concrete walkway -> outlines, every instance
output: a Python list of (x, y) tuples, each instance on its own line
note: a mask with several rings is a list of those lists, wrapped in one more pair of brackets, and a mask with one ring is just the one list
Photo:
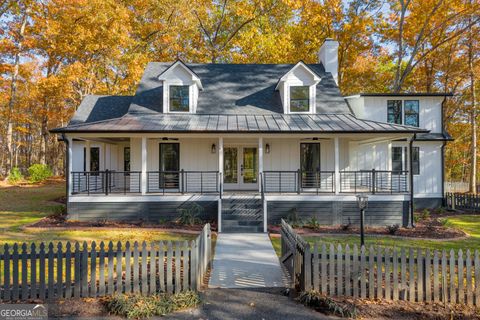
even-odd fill
[(210, 288), (264, 288), (285, 287), (287, 283), (278, 259), (267, 233), (220, 233), (217, 239), (213, 264), (209, 285)]

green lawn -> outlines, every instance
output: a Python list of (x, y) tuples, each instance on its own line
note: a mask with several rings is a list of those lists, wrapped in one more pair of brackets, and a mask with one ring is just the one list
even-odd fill
[(0, 186), (0, 244), (2, 247), (4, 243), (25, 242), (29, 243), (34, 242), (48, 242), (85, 241), (89, 242), (94, 240), (98, 243), (100, 241), (148, 241), (171, 240), (193, 240), (196, 235), (190, 235), (171, 233), (161, 231), (123, 228), (101, 229), (91, 228), (87, 230), (72, 230), (64, 231), (52, 229), (46, 229), (22, 230), (21, 227), (35, 222), (59, 209), (60, 203), (53, 201), (65, 195), (65, 182), (61, 181), (57, 181), (42, 185), (12, 186)]
[[(457, 240), (433, 240), (411, 239), (398, 238), (386, 236), (366, 236), (366, 245), (395, 247), (416, 248), (445, 249), (464, 250), (469, 249), (473, 250), (480, 249), (480, 215), (467, 215), (463, 216), (454, 216), (446, 218), (446, 225), (450, 227), (458, 228), (464, 231), (470, 235), (467, 239)], [(351, 245), (360, 243), (360, 237), (356, 235), (329, 235), (320, 237), (304, 237), (304, 239), (310, 243), (320, 242), (324, 242), (343, 245), (347, 244)], [(280, 238), (275, 237), (271, 237), (272, 243), (278, 255), (280, 254)]]

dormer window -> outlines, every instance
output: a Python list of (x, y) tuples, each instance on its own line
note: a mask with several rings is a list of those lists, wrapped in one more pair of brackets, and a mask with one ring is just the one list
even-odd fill
[(199, 91), (204, 89), (199, 77), (186, 65), (181, 61), (179, 60), (162, 72), (158, 79), (163, 82), (163, 112), (168, 113), (195, 113), (198, 101)]
[(189, 86), (183, 85), (169, 85), (170, 107), (170, 111), (175, 112), (189, 112), (190, 108), (189, 97)]
[(299, 62), (280, 78), (275, 88), (279, 92), (285, 114), (298, 113), (307, 113), (314, 114), (316, 110), (316, 103), (315, 99), (316, 95), (316, 87), (322, 78), (308, 66), (302, 62)]
[(293, 112), (308, 112), (310, 109), (310, 87), (308, 86), (291, 86), (290, 89), (290, 111)]

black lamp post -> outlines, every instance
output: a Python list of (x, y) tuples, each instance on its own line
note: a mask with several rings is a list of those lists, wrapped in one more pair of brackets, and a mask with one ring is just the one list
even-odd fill
[(364, 195), (365, 194), (361, 194), (356, 196), (357, 198), (357, 203), (360, 210), (360, 222), (361, 242), (361, 246), (365, 246), (364, 237), (364, 229), (365, 209), (367, 208), (368, 202), (368, 196)]

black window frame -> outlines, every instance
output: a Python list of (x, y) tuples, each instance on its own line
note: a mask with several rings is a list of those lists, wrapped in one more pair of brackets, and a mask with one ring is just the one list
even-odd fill
[[(401, 100), (387, 100), (387, 121), (388, 123), (401, 124), (403, 123), (403, 101)], [(399, 108), (399, 110), (394, 110), (394, 108)], [(393, 118), (390, 117), (393, 116)]]
[[(403, 112), (404, 124), (410, 126), (419, 127), (419, 119), (420, 105), (419, 100), (404, 100), (403, 105)], [(407, 115), (407, 106), (409, 109), (411, 108), (410, 103), (415, 103), (416, 101), (416, 112), (410, 113), (410, 111)], [(416, 117), (415, 118), (415, 123), (407, 123), (407, 118), (409, 118), (412, 116)]]
[[(289, 87), (290, 103), (290, 112), (294, 112), (305, 113), (310, 111), (310, 86), (291, 86)], [(292, 90), (298, 89), (299, 88), (306, 89), (307, 91), (307, 97), (305, 98), (292, 98)], [(302, 102), (300, 101), (305, 101), (307, 102), (307, 106), (306, 110), (295, 110), (292, 108), (300, 108), (297, 106), (293, 106), (292, 102)]]
[[(300, 145), (300, 160), (301, 182), (301, 188), (315, 188), (321, 186), (321, 180), (317, 173), (321, 171), (321, 144), (318, 142), (301, 142)], [(314, 162), (318, 162), (318, 166), (313, 170), (308, 170), (307, 172), (305, 167), (306, 161), (305, 157), (307, 149), (311, 152), (314, 151), (311, 147), (313, 144), (317, 150), (315, 157), (318, 157), (317, 161), (311, 161)]]
[[(392, 146), (391, 155), (391, 168), (393, 173), (399, 173), (403, 171), (404, 171), (404, 160), (403, 155), (404, 151), (404, 147), (398, 146)], [(400, 154), (400, 159), (394, 159), (395, 156), (398, 156), (398, 150), (400, 151), (399, 156)], [(400, 170), (397, 169), (398, 165), (400, 165)]]
[[(169, 111), (172, 112), (186, 112), (186, 113), (190, 112), (190, 86), (188, 85), (170, 85), (169, 88)], [(181, 95), (177, 96), (176, 96), (172, 94), (173, 89), (177, 89), (186, 90), (186, 101), (187, 101), (186, 106), (183, 104), (185, 97)], [(181, 107), (178, 109), (174, 109), (174, 105), (171, 101), (178, 100), (179, 104)]]
[[(127, 176), (128, 174), (126, 173), (131, 171), (131, 150), (129, 146), (128, 147), (124, 147), (123, 152), (123, 169), (126, 174)], [(127, 157), (127, 153), (128, 155), (128, 160)], [(128, 149), (128, 154), (127, 152)]]
[[(90, 172), (96, 172), (100, 171), (100, 148), (98, 147), (90, 147)], [(84, 147), (83, 169), (84, 172), (86, 172), (86, 147)], [(93, 167), (96, 167), (97, 170), (92, 170)], [(95, 151), (97, 153), (95, 157), (94, 155)], [(95, 162), (95, 158), (97, 158), (96, 160)]]

